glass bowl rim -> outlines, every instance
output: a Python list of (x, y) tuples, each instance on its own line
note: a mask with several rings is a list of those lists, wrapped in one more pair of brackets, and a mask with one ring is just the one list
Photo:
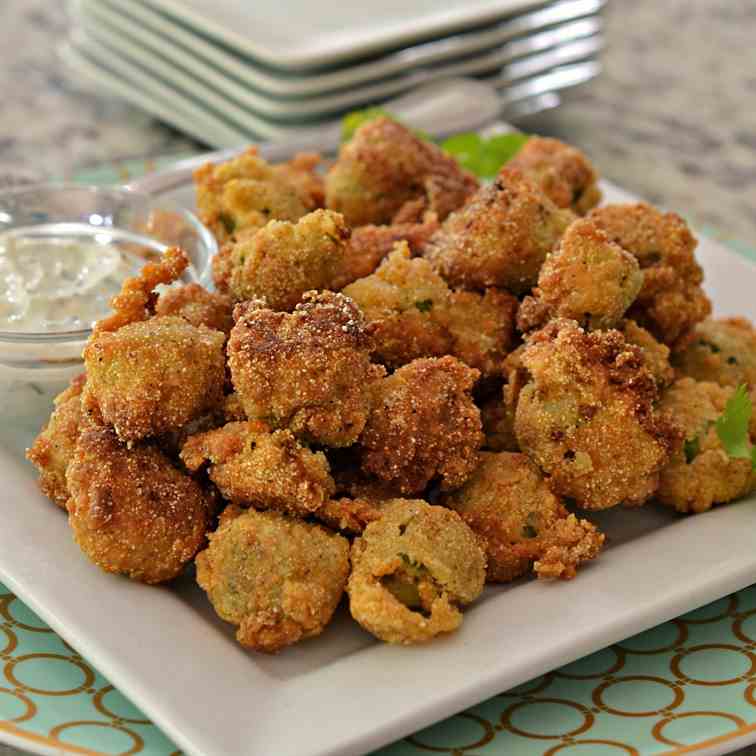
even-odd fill
[[(161, 195), (143, 192), (126, 185), (99, 185), (60, 181), (25, 184), (0, 190), (0, 212), (2, 212), (2, 202), (6, 197), (43, 190), (50, 190), (62, 192), (74, 190), (94, 194), (102, 194), (106, 193), (125, 195), (144, 199), (157, 208), (165, 208), (179, 213), (196, 232), (203, 246), (207, 250), (208, 256), (205, 268), (197, 271), (197, 282), (202, 284), (210, 268), (212, 258), (218, 251), (217, 242), (211, 231), (204, 225), (194, 213), (173, 200), (161, 198)], [(60, 343), (84, 341), (91, 335), (93, 328), (88, 328), (68, 331), (0, 331), (0, 342), (11, 343)]]

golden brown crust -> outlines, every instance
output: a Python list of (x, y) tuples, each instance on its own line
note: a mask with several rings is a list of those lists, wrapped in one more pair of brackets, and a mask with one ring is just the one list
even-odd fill
[(725, 386), (736, 386), (743, 384), (750, 388), (756, 388), (756, 331), (750, 321), (741, 317), (732, 317), (717, 319), (708, 319), (699, 324), (692, 333), (689, 344), (673, 356), (674, 363), (680, 373), (700, 381), (710, 381)]
[(430, 214), (419, 223), (397, 223), (381, 226), (371, 225), (361, 226), (353, 229), (345, 250), (344, 272), (334, 285), (334, 289), (342, 289), (356, 280), (371, 275), (398, 242), (406, 242), (413, 254), (419, 253), (423, 246), (438, 228), (438, 222), (434, 214)]
[(408, 245), (403, 242), (398, 244), (374, 274), (358, 280), (346, 287), (343, 293), (353, 299), (360, 308), (373, 329), (376, 359), (394, 369), (415, 359), (452, 354), (488, 376), (501, 374), (503, 360), (512, 345), (517, 300), (507, 292), (488, 288), (483, 294), (475, 292), (451, 292), (445, 282), (433, 269), (428, 260), (412, 258)]
[(272, 219), (296, 221), (315, 207), (309, 201), (309, 189), (302, 195), (301, 172), (293, 169), (297, 175), (292, 179), (292, 168), (272, 167), (258, 155), (256, 147), (252, 147), (237, 157), (217, 165), (208, 163), (195, 171), (194, 180), (196, 189), (198, 213), (201, 221), (213, 232), (220, 246), (245, 231), (259, 229)]
[(584, 327), (592, 329), (608, 329), (617, 327), (626, 311), (638, 294), (643, 284), (643, 277), (636, 258), (612, 241), (605, 232), (588, 219), (580, 219), (570, 225), (559, 243), (546, 259), (540, 271), (538, 282), (532, 297), (526, 297), (518, 313), (518, 326), (523, 332), (540, 327), (552, 318), (565, 318), (574, 320)]
[(232, 302), (229, 297), (222, 294), (208, 291), (196, 282), (169, 289), (160, 294), (154, 311), (157, 316), (171, 315), (181, 317), (191, 324), (198, 327), (202, 325), (214, 330), (220, 331), (228, 335), (233, 324), (232, 311)]
[(335, 492), (335, 487), (325, 455), (321, 452), (313, 452), (298, 443), (289, 430), (272, 431), (263, 422), (230, 422), (221, 428), (189, 437), (181, 452), (181, 458), (189, 470), (195, 471), (209, 462), (208, 474), (225, 498), (234, 503), (251, 505), (259, 509), (271, 508), (302, 516), (310, 514), (322, 506)]
[(148, 583), (160, 583), (176, 577), (204, 543), (212, 502), (196, 482), (176, 469), (158, 449), (150, 445), (141, 445), (128, 448), (120, 443), (111, 429), (90, 425), (82, 430), (67, 475), (67, 482), (71, 495), (67, 507), (75, 540), (88, 558), (106, 571), (124, 574), (133, 579)]
[(628, 343), (638, 347), (642, 354), (645, 365), (653, 375), (660, 389), (667, 387), (674, 381), (675, 372), (670, 363), (670, 350), (666, 345), (659, 342), (652, 336), (650, 332), (640, 326), (634, 321), (626, 318), (618, 327)]
[(382, 516), (384, 507), (390, 499), (383, 500), (367, 498), (341, 498), (328, 501), (316, 511), (316, 518), (333, 529), (343, 531), (352, 535), (361, 534), (369, 523), (376, 521)]
[(426, 245), (423, 254), (451, 286), (472, 289), (480, 289), (492, 286), (507, 289), (517, 294), (526, 292), (536, 284), (541, 265), (574, 217), (570, 211), (560, 209), (517, 169), (504, 167), (493, 185), (480, 188), (462, 208), (451, 214)]
[[(750, 460), (732, 458), (725, 451), (718, 437), (715, 425), (735, 389), (708, 382), (699, 382), (687, 377), (677, 380), (663, 395), (661, 407), (670, 414), (683, 431), (686, 444), (674, 453), (669, 464), (662, 470), (657, 499), (680, 512), (698, 513), (709, 510), (713, 505), (729, 502), (747, 494), (756, 482)], [(756, 441), (756, 433), (752, 427), (751, 442)]]
[(647, 500), (657, 488), (660, 469), (668, 462), (670, 454), (680, 444), (679, 432), (665, 415), (654, 410), (658, 395), (656, 381), (644, 365), (641, 350), (628, 344), (618, 331), (587, 333), (572, 321), (553, 321), (547, 327), (533, 335), (520, 355), (522, 365), (528, 371), (529, 381), (519, 392), (515, 417), (515, 429), (520, 446), (541, 467), (555, 493), (573, 498), (580, 507), (600, 510), (621, 503), (637, 505)]
[(481, 463), (463, 487), (442, 497), (441, 503), (455, 510), (484, 543), (487, 554), (487, 579), (491, 582), (508, 582), (524, 574), (535, 563), (538, 577), (570, 579), (575, 576), (577, 567), (583, 562), (595, 558), (603, 546), (604, 537), (592, 524), (569, 515), (562, 503), (549, 489), (537, 466), (525, 454), (506, 453), (483, 453)]
[(342, 596), (349, 572), (349, 545), (345, 538), (329, 532), (320, 526), (308, 524), (273, 512), (244, 511), (232, 505), (222, 514), (220, 528), (210, 536), (210, 546), (196, 557), (197, 581), (206, 592), (218, 615), (226, 621), (238, 626), (237, 639), (243, 645), (263, 652), (274, 653), (291, 644), (321, 634), (329, 622)]
[[(418, 216), (418, 200), (422, 200), (422, 209), (435, 213), (441, 221), (453, 210), (459, 207), (477, 187), (476, 179), (461, 168), (455, 160), (444, 153), (435, 145), (414, 135), (410, 130), (392, 120), (382, 117), (367, 122), (357, 130), (351, 140), (341, 147), (338, 159), (326, 175), (326, 206), (343, 214), (348, 224), (354, 226), (390, 224), (398, 213), (399, 220)], [(402, 209), (409, 202), (413, 211), (408, 213)]]
[(65, 510), (69, 494), (66, 482), (66, 471), (74, 453), (79, 433), (81, 413), (81, 395), (86, 378), (86, 374), (81, 374), (72, 380), (70, 385), (54, 399), (54, 409), (47, 423), (26, 452), (26, 458), (36, 466), (40, 474), (38, 483), (42, 493)]
[(504, 399), (504, 386), (499, 395), (490, 398), (479, 404), (484, 438), (483, 449), (492, 452), (516, 452), (520, 451), (514, 429), (514, 408), (517, 402), (513, 404)]
[(370, 405), (371, 385), (383, 375), (383, 369), (370, 363), (372, 343), (361, 313), (351, 300), (341, 294), (309, 292), (291, 314), (274, 312), (255, 302), (239, 304), (235, 311), (236, 322), (228, 344), (229, 364), (235, 388), (249, 418), (263, 420), (275, 427), (286, 427), (303, 440), (334, 446), (347, 446), (354, 443), (365, 425)]
[(387, 503), (381, 518), (367, 526), (362, 536), (354, 541), (351, 552), (352, 571), (347, 588), (352, 616), (367, 630), (383, 640), (391, 643), (408, 644), (429, 641), (438, 634), (453, 631), (461, 624), (462, 616), (459, 607), (471, 602), (482, 592), (486, 565), (485, 556), (475, 536), (454, 511), (418, 500), (396, 499)]
[(195, 327), (181, 318), (166, 316), (128, 324), (115, 331), (94, 331), (84, 351), (87, 381), (82, 398), (84, 411), (100, 413), (103, 421), (113, 426), (121, 440), (129, 442), (178, 430), (188, 422), (215, 408), (222, 402), (225, 376), (224, 334), (202, 326)]
[(343, 275), (346, 246), (350, 233), (341, 215), (330, 211), (318, 210), (301, 218), (295, 223), (284, 221), (271, 221), (252, 236), (237, 242), (232, 246), (228, 284), (231, 293), (237, 301), (263, 297), (271, 309), (289, 311), (293, 309), (306, 291), (334, 288)]
[(313, 152), (300, 152), (295, 154), (291, 160), (272, 166), (273, 172), (293, 187), (307, 209), (311, 211), (325, 207), (325, 186), (323, 178), (317, 170), (322, 160), (321, 154)]
[(110, 302), (113, 314), (95, 323), (93, 331), (95, 335), (102, 332), (113, 332), (125, 325), (146, 320), (153, 316), (157, 297), (153, 290), (158, 286), (170, 284), (177, 280), (188, 266), (189, 260), (185, 252), (177, 247), (166, 249), (159, 261), (147, 263), (141, 270), (139, 275), (125, 280), (119, 293)]
[(701, 287), (703, 273), (694, 256), (697, 241), (682, 218), (674, 213), (662, 213), (643, 202), (633, 205), (611, 205), (593, 210), (588, 217), (603, 229), (618, 244), (636, 257), (644, 274), (643, 286), (635, 302), (628, 312), (628, 316), (650, 331), (657, 339), (671, 346), (685, 337), (688, 331), (711, 313), (711, 304)]
[(597, 185), (598, 177), (596, 171), (584, 153), (574, 147), (555, 139), (535, 136), (531, 136), (513, 159), (507, 163), (507, 167), (516, 167), (537, 184), (546, 195), (560, 208), (568, 208), (582, 216), (599, 203), (602, 195)]
[(480, 414), (471, 397), (471, 390), (480, 373), (450, 356), (445, 357), (415, 360), (379, 382), (374, 389), (374, 405), (360, 441), (363, 448), (362, 467), (366, 473), (372, 474), (396, 487), (405, 495), (421, 492), (433, 479), (439, 479), (443, 490), (462, 485), (478, 463), (478, 450), (482, 442)]

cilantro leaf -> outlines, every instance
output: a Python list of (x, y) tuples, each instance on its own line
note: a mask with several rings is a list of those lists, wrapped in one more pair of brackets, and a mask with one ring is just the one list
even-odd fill
[(750, 442), (749, 431), (749, 423), (753, 408), (751, 399), (745, 386), (740, 384), (727, 402), (723, 414), (716, 420), (716, 431), (724, 449), (730, 457), (738, 459), (750, 459), (756, 470), (756, 452)]
[(448, 154), (456, 158), (459, 163), (465, 168), (481, 178), (493, 178), (504, 164), (513, 158), (522, 147), (528, 139), (528, 135), (515, 132), (496, 135), (489, 138), (484, 138), (475, 133), (464, 133), (455, 135), (443, 141), (440, 146)]
[(363, 124), (380, 117), (386, 117), (393, 120), (397, 120), (390, 112), (380, 107), (376, 106), (356, 111), (350, 112), (343, 117), (341, 124), (341, 137), (344, 142), (350, 140), (354, 134)]

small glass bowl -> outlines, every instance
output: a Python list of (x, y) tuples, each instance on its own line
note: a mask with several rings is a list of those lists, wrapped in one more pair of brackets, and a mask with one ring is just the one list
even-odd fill
[[(190, 265), (182, 278), (186, 282), (195, 281), (207, 286), (211, 277), (210, 261), (218, 249), (214, 237), (192, 213), (168, 200), (139, 193), (123, 187), (99, 187), (70, 184), (50, 184), (19, 187), (0, 191), (0, 239), (40, 239), (49, 238), (110, 245), (136, 263), (122, 276), (134, 275), (145, 261), (156, 258), (167, 246), (181, 246), (190, 257)], [(64, 329), (20, 330), (23, 326), (17, 324), (12, 330), (0, 323), (0, 381), (52, 382), (61, 383), (82, 370), (82, 349), (91, 332), (90, 324), (77, 323), (76, 327)], [(102, 312), (97, 318), (108, 315), (109, 309), (103, 298)], [(111, 279), (112, 286), (121, 284)]]

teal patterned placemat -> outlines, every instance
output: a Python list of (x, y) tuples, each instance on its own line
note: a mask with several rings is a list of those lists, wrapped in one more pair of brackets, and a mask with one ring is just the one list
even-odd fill
[[(419, 756), (432, 753), (454, 756), (536, 756), (542, 754), (568, 756), (679, 753), (756, 734), (756, 585), (505, 692), (378, 752), (375, 756)], [(0, 741), (5, 733), (32, 750), (39, 744), (56, 747), (64, 754), (139, 754), (143, 756), (175, 756), (177, 749), (153, 724), (73, 649), (0, 584)]]

